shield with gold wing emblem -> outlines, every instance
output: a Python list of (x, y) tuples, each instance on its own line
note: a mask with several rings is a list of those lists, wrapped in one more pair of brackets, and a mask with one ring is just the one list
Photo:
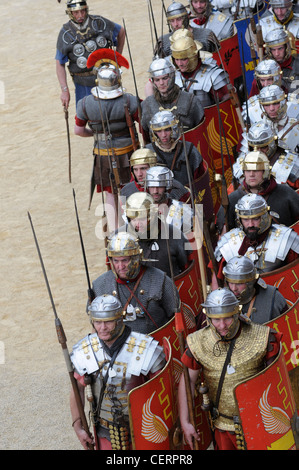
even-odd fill
[(167, 361), (166, 365), (156, 376), (139, 387), (135, 388), (129, 392), (128, 397), (130, 424), (132, 439), (132, 445), (134, 450), (166, 450), (173, 449), (172, 436), (175, 430), (177, 418), (177, 409), (174, 382), (173, 360), (170, 343), (164, 338), (163, 345)]
[(298, 430), (298, 414), (283, 353), (281, 346), (279, 354), (273, 363), (257, 375), (250, 379), (241, 383), (235, 387), (234, 392), (235, 398), (238, 405), (241, 424), (237, 438), (240, 447), (249, 450), (296, 450), (296, 443), (298, 447), (298, 436), (296, 429)]

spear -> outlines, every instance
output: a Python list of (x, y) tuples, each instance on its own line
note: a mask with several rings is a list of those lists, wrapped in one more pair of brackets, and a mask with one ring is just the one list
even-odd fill
[(82, 252), (84, 263), (87, 280), (88, 288), (88, 296), (90, 303), (94, 300), (95, 296), (95, 294), (91, 286), (87, 262), (84, 245), (81, 229), (80, 224), (76, 200), (75, 190), (73, 188), (73, 195), (75, 210), (77, 223), (79, 234)]
[[(58, 340), (61, 345), (69, 376), (74, 393), (75, 398), (78, 409), (83, 429), (84, 429), (88, 436), (92, 438), (88, 425), (85, 414), (84, 409), (79, 390), (78, 386), (77, 381), (74, 376), (73, 367), (70, 358), (67, 346), (67, 341), (61, 321), (58, 317), (55, 305), (51, 291), (46, 272), (42, 257), (32, 221), (30, 213), (28, 211), (28, 216), (32, 230), (36, 246), (42, 269), (44, 277), (48, 292), (55, 318), (55, 324)], [(94, 450), (94, 446), (92, 444), (88, 444), (89, 450)]]
[(67, 133), (68, 148), (68, 152), (69, 170), (69, 183), (71, 183), (71, 152), (70, 135), (69, 127), (68, 114), (68, 110), (65, 106), (64, 109), (65, 117)]

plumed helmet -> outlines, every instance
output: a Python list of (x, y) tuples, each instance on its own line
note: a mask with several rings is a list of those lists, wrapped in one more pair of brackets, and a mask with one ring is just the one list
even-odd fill
[(271, 167), (269, 161), (267, 157), (263, 152), (256, 150), (255, 150), (248, 153), (243, 160), (241, 164), (242, 171), (251, 171), (249, 170), (258, 171), (263, 171), (263, 179), (266, 180), (270, 178)]
[(285, 93), (283, 89), (276, 85), (272, 85), (262, 88), (258, 96), (260, 105), (262, 106), (266, 114), (267, 114), (264, 108), (265, 105), (269, 105), (275, 103), (279, 103), (280, 105), (277, 116), (275, 120), (279, 121), (286, 113), (287, 109), (287, 104), (286, 97)]
[(156, 153), (152, 150), (148, 148), (139, 148), (133, 152), (130, 158), (130, 164), (131, 168), (137, 165), (144, 164), (148, 164), (150, 167), (157, 164), (157, 157)]
[(145, 180), (144, 187), (145, 185), (145, 190), (150, 187), (165, 187), (166, 191), (170, 190), (172, 188), (173, 184), (173, 177), (174, 177), (173, 173), (169, 168), (160, 166), (154, 166), (147, 170)]
[(173, 1), (169, 6), (167, 9), (166, 14), (166, 18), (169, 25), (169, 21), (176, 18), (183, 18), (183, 25), (186, 29), (187, 28), (189, 24), (189, 19), (188, 12), (185, 6), (181, 3)]
[(292, 52), (292, 44), (293, 38), (290, 33), (289, 33), (285, 30), (282, 28), (277, 28), (272, 30), (268, 31), (264, 38), (265, 48), (268, 55), (272, 56), (271, 49), (274, 47), (283, 46), (281, 45), (286, 45), (286, 50), (285, 54), (284, 59), (285, 60), (289, 58)]
[(149, 219), (157, 215), (157, 208), (151, 195), (145, 192), (139, 192), (134, 193), (129, 196), (126, 201), (126, 210), (125, 208), (126, 215), (129, 220), (137, 218), (145, 218)]
[(112, 295), (105, 294), (95, 298), (91, 304), (88, 308), (91, 323), (98, 321), (116, 321), (116, 325), (114, 329), (111, 333), (110, 340), (118, 337), (122, 333), (124, 328), (123, 321), (123, 310), (122, 305), (118, 298)]
[(179, 125), (179, 121), (172, 112), (167, 110), (163, 110), (156, 113), (152, 118), (150, 122), (150, 132), (151, 140), (154, 142), (159, 140), (155, 133), (156, 132), (165, 129), (171, 128), (171, 138), (174, 145), (178, 141), (181, 135), (181, 131)]
[(255, 68), (254, 74), (257, 81), (257, 83), (260, 89), (264, 87), (261, 85), (260, 79), (268, 79), (272, 78), (273, 79), (273, 83), (272, 84), (276, 85), (281, 86), (282, 80), (282, 72), (281, 68), (277, 62), (275, 60), (271, 59), (267, 59), (260, 61), (258, 65)]
[(239, 313), (240, 309), (239, 307), (239, 303), (235, 295), (227, 288), (218, 288), (208, 294), (205, 302), (201, 304), (203, 308), (203, 310), (207, 317), (212, 318), (224, 318), (232, 316)]
[(103, 99), (112, 99), (122, 95), (123, 94), (123, 90), (121, 82), (121, 73), (120, 69), (112, 64), (103, 64), (99, 69), (97, 73), (96, 86), (97, 84), (96, 90), (93, 89), (93, 94), (97, 97)]
[(248, 145), (250, 150), (256, 150), (261, 148), (268, 147), (266, 154), (269, 159), (274, 153), (277, 147), (277, 138), (274, 134), (273, 130), (269, 124), (263, 121), (258, 122), (253, 124), (250, 128), (248, 132), (247, 137)]
[(248, 193), (239, 200), (235, 206), (235, 209), (239, 223), (241, 222), (240, 219), (245, 218), (245, 219), (256, 218), (261, 217), (261, 220), (258, 233), (260, 234), (267, 230), (270, 227), (272, 219), (269, 213), (270, 208), (267, 204), (266, 200), (258, 194)]
[(85, 9), (88, 14), (88, 6), (86, 1), (84, 0), (68, 0), (66, 6), (66, 13), (72, 21), (76, 22), (76, 20), (73, 15), (72, 11), (77, 11)]

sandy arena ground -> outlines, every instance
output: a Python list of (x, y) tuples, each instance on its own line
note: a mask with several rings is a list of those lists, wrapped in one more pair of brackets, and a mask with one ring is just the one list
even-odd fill
[[(0, 47), (2, 62), (0, 73), (1, 171), (1, 226), (0, 230), (1, 250), (0, 377), (0, 449), (19, 450), (81, 449), (72, 428), (68, 402), (70, 383), (61, 348), (58, 342), (54, 325), (54, 317), (40, 265), (27, 213), (31, 214), (58, 314), (67, 336), (69, 351), (75, 342), (89, 332), (89, 325), (85, 310), (87, 285), (74, 208), (72, 189), (76, 190), (76, 197), (91, 279), (105, 271), (104, 243), (95, 236), (96, 224), (101, 221), (95, 210), (102, 199), (95, 193), (90, 212), (88, 208), (90, 176), (92, 167), (92, 140), (73, 136), (75, 105), (73, 92), (69, 113), (72, 155), (72, 184), (68, 179), (68, 156), (65, 120), (60, 98), (60, 88), (56, 77), (54, 60), (57, 35), (63, 23), (67, 21), (64, 0), (60, 4), (56, 1), (15, 0), (1, 5), (2, 18)], [(125, 19), (136, 76), (139, 95), (143, 99), (148, 67), (152, 58), (152, 43), (146, 1), (136, 0), (104, 2), (89, 0), (90, 12), (102, 15), (120, 24)], [(132, 72), (125, 70), (123, 74), (123, 84), (129, 92), (135, 94)], [(158, 32), (160, 35), (161, 1), (153, 0)], [(129, 59), (126, 45), (123, 54)]]

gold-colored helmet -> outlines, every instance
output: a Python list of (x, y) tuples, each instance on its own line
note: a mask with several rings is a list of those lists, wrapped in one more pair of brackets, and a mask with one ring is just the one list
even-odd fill
[(199, 57), (199, 51), (204, 47), (199, 41), (194, 41), (192, 37), (186, 36), (181, 36), (171, 44), (172, 57), (175, 64), (175, 59), (189, 59), (188, 66), (188, 72), (192, 72), (196, 67), (198, 63)]
[(263, 152), (256, 150), (255, 150), (248, 153), (243, 160), (241, 164), (241, 167), (243, 171), (248, 171), (252, 170), (254, 171), (258, 171), (262, 170), (264, 172), (263, 175), (263, 179), (266, 180), (270, 178), (270, 175), (272, 167), (270, 165), (269, 161), (267, 157)]
[(189, 29), (183, 28), (179, 28), (181, 29), (176, 30), (169, 38), (171, 44), (172, 44), (177, 40), (180, 38), (185, 37), (191, 37), (189, 38), (193, 39), (193, 33)]
[(106, 253), (110, 261), (112, 271), (116, 274), (111, 258), (120, 257), (130, 257), (131, 259), (127, 269), (126, 278), (129, 279), (134, 279), (139, 272), (140, 268), (140, 264), (143, 257), (143, 251), (140, 247), (138, 239), (135, 235), (127, 232), (118, 232), (117, 234), (113, 234), (108, 240)]
[(131, 169), (135, 166), (133, 165), (148, 164), (150, 168), (151, 167), (156, 165), (157, 163), (157, 157), (156, 153), (152, 150), (148, 148), (140, 148), (135, 151), (132, 154), (130, 158), (130, 163)]
[(157, 215), (157, 207), (154, 203), (154, 201), (152, 197), (149, 193), (145, 192), (136, 192), (129, 196), (126, 201), (126, 210), (125, 208), (126, 215), (129, 220), (137, 218), (144, 218), (149, 219)]

